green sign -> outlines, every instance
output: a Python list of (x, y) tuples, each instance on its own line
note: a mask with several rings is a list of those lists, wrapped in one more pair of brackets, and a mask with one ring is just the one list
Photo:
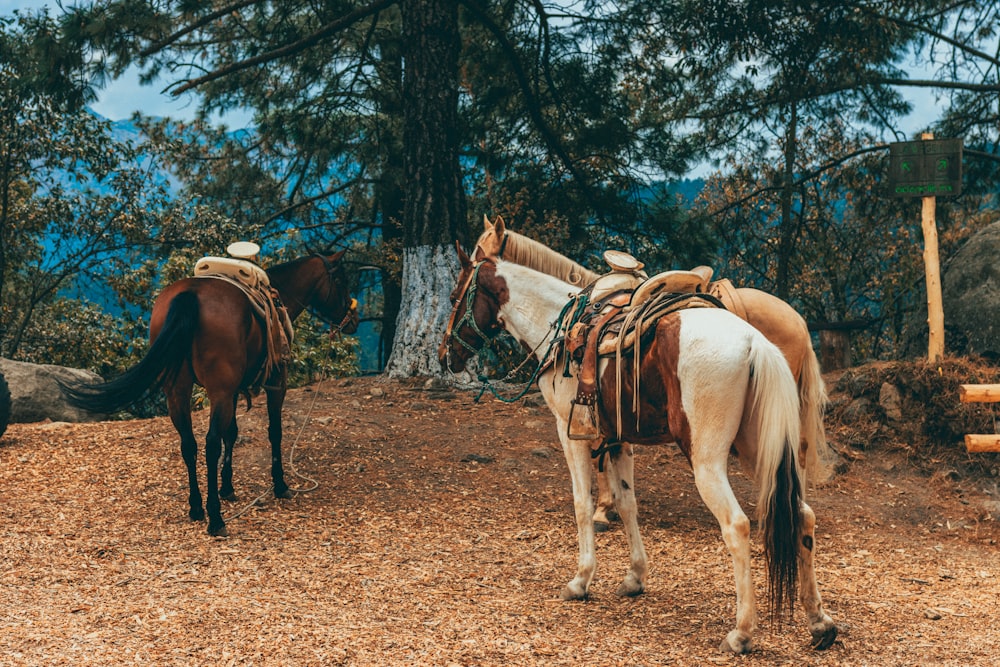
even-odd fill
[(961, 194), (962, 186), (962, 139), (945, 139), (943, 140), (927, 140), (889, 143), (890, 155), (889, 188), (891, 197), (903, 197), (954, 196)]

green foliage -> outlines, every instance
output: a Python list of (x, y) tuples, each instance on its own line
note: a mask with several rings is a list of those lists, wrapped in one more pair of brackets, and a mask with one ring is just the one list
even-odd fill
[[(77, 106), (90, 95), (77, 79), (82, 56), (55, 39), (55, 23), (44, 15), (0, 24), (0, 47), (6, 57), (0, 61), (0, 125), (3, 139), (0, 150), (0, 355), (49, 362), (58, 358), (69, 365), (106, 366), (111, 356), (125, 344), (111, 340), (115, 334), (128, 335), (129, 322), (114, 322), (92, 306), (80, 305), (78, 322), (67, 323), (71, 297), (86, 299), (93, 285), (107, 282), (127, 268), (130, 260), (156, 246), (149, 233), (160, 222), (157, 213), (167, 199), (164, 184), (152, 181), (146, 149), (114, 141), (110, 125)], [(80, 346), (80, 339), (98, 341), (97, 347)], [(61, 342), (55, 333), (66, 333), (68, 340)]]
[(19, 358), (24, 361), (40, 364), (50, 364), (91, 369), (105, 377), (114, 376), (136, 361), (144, 353), (147, 326), (143, 321), (111, 316), (98, 306), (80, 301), (62, 298), (41, 307), (32, 319), (24, 337), (24, 342)]
[(359, 374), (358, 357), (358, 339), (353, 336), (330, 334), (327, 325), (305, 313), (296, 320), (295, 338), (292, 348), (292, 363), (289, 374), (289, 387), (296, 387), (310, 384), (325, 378), (353, 376)]

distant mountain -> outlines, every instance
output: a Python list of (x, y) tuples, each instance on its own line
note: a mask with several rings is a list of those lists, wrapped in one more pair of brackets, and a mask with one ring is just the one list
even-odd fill
[(695, 179), (684, 179), (677, 181), (667, 182), (666, 187), (668, 193), (681, 196), (685, 205), (689, 205), (693, 203), (697, 197), (705, 187), (705, 178), (697, 178)]

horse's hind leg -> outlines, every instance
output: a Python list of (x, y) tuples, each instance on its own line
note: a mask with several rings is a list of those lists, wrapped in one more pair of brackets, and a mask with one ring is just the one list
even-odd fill
[(282, 457), (282, 408), (285, 395), (284, 380), (282, 380), (279, 387), (266, 389), (269, 426), (268, 427), (268, 434), (271, 447), (271, 467), (272, 481), (274, 488), (274, 494), (276, 498), (291, 498), (292, 494), (286, 482), (284, 475)]
[(637, 505), (634, 487), (634, 454), (632, 445), (624, 443), (610, 454), (606, 463), (606, 470), (608, 492), (612, 497), (622, 521), (630, 551), (630, 566), (625, 578), (617, 591), (617, 595), (634, 597), (644, 592), (648, 561), (639, 529), (637, 517)]
[(597, 483), (597, 494), (596, 505), (593, 520), (595, 532), (605, 532), (610, 529), (610, 523), (618, 518), (612, 491), (605, 471), (600, 470), (598, 460), (594, 461), (594, 473)]
[(197, 442), (193, 433), (190, 408), (190, 395), (191, 387), (187, 384), (187, 390), (176, 385), (167, 392), (167, 401), (169, 414), (172, 422), (180, 437), (180, 451), (187, 471), (189, 488), (189, 516), (192, 521), (199, 521), (204, 519), (205, 515), (197, 477)]
[(221, 508), (219, 490), (219, 463), (222, 452), (222, 434), (230, 428), (231, 422), (235, 419), (234, 404), (230, 396), (209, 396), (212, 406), (205, 448), (207, 489), (206, 494), (206, 511), (209, 519), (208, 532), (214, 536), (227, 536), (228, 532), (221, 514)]
[(223, 430), (222, 435), (224, 450), (222, 462), (221, 476), (220, 497), (225, 500), (232, 502), (238, 500), (234, 490), (233, 481), (233, 449), (238, 436), (238, 424), (235, 416), (236, 410), (236, 402), (239, 396), (234, 396), (233, 403), (233, 417), (228, 427)]
[(719, 522), (724, 541), (732, 557), (736, 586), (737, 609), (736, 626), (721, 643), (720, 650), (740, 654), (748, 653), (751, 649), (753, 636), (757, 626), (757, 617), (750, 565), (750, 521), (740, 507), (729, 483), (726, 467), (728, 458), (724, 452), (710, 462), (693, 461), (695, 482), (702, 499)]
[(807, 614), (813, 647), (818, 650), (825, 650), (833, 644), (837, 636), (838, 630), (832, 619), (824, 610), (816, 578), (814, 565), (815, 529), (815, 514), (809, 506), (803, 502), (800, 510), (802, 517), (802, 542), (799, 546), (799, 577), (800, 599)]

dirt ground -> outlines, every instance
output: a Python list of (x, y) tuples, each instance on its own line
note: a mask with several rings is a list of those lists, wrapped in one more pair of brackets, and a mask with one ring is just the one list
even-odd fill
[[(575, 570), (576, 544), (569, 479), (548, 409), (531, 401), (508, 404), (472, 391), (427, 388), (423, 383), (356, 377), (291, 391), (285, 409), (285, 454), (295, 498), (277, 501), (270, 495), (264, 402), (241, 414), (235, 483), (241, 501), (224, 504), (230, 537), (216, 539), (187, 519), (186, 480), (175, 434), (166, 418), (90, 424), (17, 424), (0, 441), (0, 658), (3, 665), (708, 665), (995, 665), (1000, 654), (1000, 500), (995, 473), (976, 475), (915, 462), (906, 447), (860, 449), (839, 444), (837, 424), (830, 424), (832, 442), (844, 454), (836, 476), (809, 494), (817, 516), (817, 575), (826, 606), (840, 627), (839, 641), (825, 653), (811, 651), (802, 611), (779, 628), (763, 618), (754, 653), (740, 657), (719, 654), (716, 647), (734, 623), (735, 597), (731, 566), (716, 523), (697, 496), (688, 465), (674, 447), (638, 447), (636, 472), (641, 524), (651, 564), (647, 593), (633, 600), (614, 595), (628, 562), (621, 526), (598, 536), (598, 570), (588, 602), (561, 602), (557, 596)], [(761, 609), (764, 597), (761, 554), (756, 544), (754, 566)], [(735, 475), (741, 499), (751, 498), (747, 480)], [(196, 412), (196, 433), (203, 435), (208, 414)]]

